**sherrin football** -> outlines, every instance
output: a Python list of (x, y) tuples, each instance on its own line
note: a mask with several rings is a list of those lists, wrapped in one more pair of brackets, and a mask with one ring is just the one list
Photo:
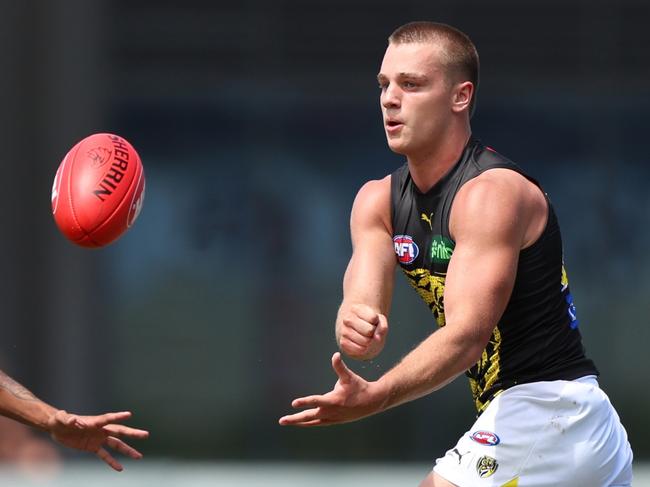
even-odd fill
[(76, 144), (63, 159), (57, 171), (52, 188), (52, 211), (56, 224), (65, 237), (76, 244), (85, 247), (102, 247), (118, 239), (136, 220), (142, 207), (145, 191), (145, 180), (143, 167), (139, 155), (128, 141), (117, 135), (106, 133), (100, 133), (88, 136)]

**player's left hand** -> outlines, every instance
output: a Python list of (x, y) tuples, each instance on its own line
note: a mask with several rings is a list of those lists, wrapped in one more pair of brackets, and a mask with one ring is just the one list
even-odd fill
[(333, 390), (323, 395), (314, 395), (295, 399), (292, 403), (292, 407), (298, 409), (309, 408), (294, 414), (285, 416), (279, 419), (279, 425), (308, 426), (320, 426), (344, 423), (354, 421), (381, 411), (384, 400), (384, 395), (376, 382), (368, 382), (361, 377), (349, 370), (341, 358), (341, 354), (337, 352), (332, 356), (332, 366), (338, 377)]
[(122, 471), (124, 467), (103, 447), (108, 447), (134, 459), (142, 459), (142, 454), (121, 440), (119, 436), (141, 439), (147, 438), (149, 434), (147, 431), (128, 427), (117, 423), (130, 418), (131, 412), (119, 412), (93, 416), (83, 416), (71, 414), (59, 409), (49, 420), (47, 428), (54, 440), (65, 446), (76, 449), (91, 452), (117, 471)]

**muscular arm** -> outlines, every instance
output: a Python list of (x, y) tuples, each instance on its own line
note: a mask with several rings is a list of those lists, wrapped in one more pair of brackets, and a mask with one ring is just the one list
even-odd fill
[(413, 350), (395, 367), (380, 379), (385, 396), (384, 408), (389, 408), (425, 395), (445, 385), (478, 361), (496, 325), (504, 311), (513, 289), (520, 250), (540, 227), (540, 192), (514, 172), (501, 170), (488, 172), (465, 185), (457, 195), (451, 214), (450, 229), (456, 245), (448, 270), (444, 294), (446, 326), (432, 334)]
[(386, 317), (389, 311), (394, 281), (394, 273), (396, 262), (390, 228), (390, 175), (382, 180), (368, 182), (360, 190), (353, 205), (350, 222), (353, 252), (343, 279), (343, 300), (337, 315), (336, 326), (336, 339), (341, 350), (349, 356), (359, 359), (369, 359), (377, 355), (383, 347), (388, 326)]
[(298, 398), (291, 403), (294, 408), (308, 408), (299, 412), (279, 418), (282, 425), (312, 426), (343, 423), (359, 419), (423, 396), (443, 386), (477, 362), (505, 308), (513, 289), (520, 250), (536, 240), (541, 233), (546, 219), (546, 203), (540, 191), (513, 171), (495, 169), (487, 172), (464, 185), (457, 195), (452, 208), (450, 229), (456, 244), (448, 269), (444, 294), (446, 326), (433, 333), (415, 348), (399, 363), (377, 381), (369, 382), (348, 369), (337, 352), (332, 358), (332, 367), (339, 378), (334, 387), (329, 393)]

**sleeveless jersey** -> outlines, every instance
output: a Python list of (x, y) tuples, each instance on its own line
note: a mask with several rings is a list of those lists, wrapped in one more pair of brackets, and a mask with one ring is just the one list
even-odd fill
[[(562, 242), (558, 222), (550, 200), (546, 195), (548, 208), (547, 224), (537, 241), (520, 252), (514, 287), (507, 306), (478, 362), (467, 371), (476, 408), (480, 414), (497, 394), (514, 385), (538, 381), (571, 380), (587, 375), (599, 375), (595, 365), (585, 356), (575, 309), (563, 263)], [(505, 168), (518, 172), (539, 187), (536, 181), (525, 174), (517, 165), (483, 145), (475, 139), (470, 139), (460, 159), (437, 184), (425, 193), (421, 193), (413, 182), (406, 164), (391, 175), (391, 214), (395, 250), (399, 264), (410, 283), (430, 308), (439, 326), (445, 326), (444, 295), (446, 273), (455, 245), (449, 230), (449, 219), (454, 198), (463, 184), (487, 170), (495, 168)]]

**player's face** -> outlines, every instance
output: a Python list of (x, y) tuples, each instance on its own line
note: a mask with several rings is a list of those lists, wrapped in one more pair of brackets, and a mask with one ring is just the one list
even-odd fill
[(442, 141), (452, 115), (452, 83), (448, 83), (441, 61), (441, 47), (433, 43), (407, 43), (405, 44), (390, 44), (386, 51), (378, 77), (381, 94), (380, 99), (385, 131), (389, 147), (395, 152), (412, 157), (424, 156), (433, 151)]

